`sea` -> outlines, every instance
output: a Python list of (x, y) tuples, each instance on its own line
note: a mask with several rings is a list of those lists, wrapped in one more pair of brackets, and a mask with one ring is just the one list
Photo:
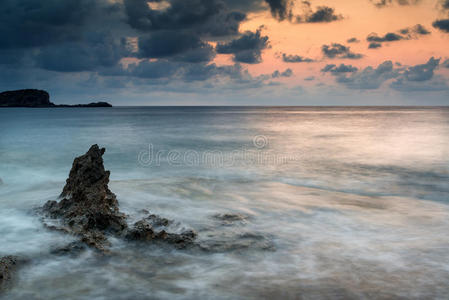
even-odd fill
[[(384, 299), (449, 299), (449, 107), (114, 107), (110, 108), (0, 108), (0, 255), (19, 255), (28, 259), (15, 276), (14, 285), (0, 297), (6, 299)], [(105, 148), (104, 167), (111, 172), (110, 188), (117, 196), (121, 210), (128, 215), (130, 224), (142, 217), (145, 211), (173, 220), (169, 230), (177, 232), (192, 228), (198, 235), (195, 247), (180, 249), (157, 243), (131, 243), (111, 236), (110, 254), (104, 256), (91, 249), (76, 255), (53, 255), (53, 250), (74, 241), (74, 237), (46, 229), (35, 210), (49, 200), (58, 200), (74, 158), (85, 153), (93, 143)]]

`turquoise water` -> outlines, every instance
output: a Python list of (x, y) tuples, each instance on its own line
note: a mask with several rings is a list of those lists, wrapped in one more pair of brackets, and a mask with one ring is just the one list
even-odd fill
[[(211, 107), (178, 107), (132, 108), (4, 109), (0, 110), (0, 223), (0, 255), (17, 254), (32, 257), (32, 262), (21, 270), (16, 287), (6, 295), (7, 299), (190, 299), (195, 298), (218, 299), (278, 298), (335, 299), (445, 298), (449, 293), (449, 240), (449, 108), (391, 108)], [(105, 167), (111, 171), (111, 190), (117, 194), (121, 208), (133, 219), (138, 219), (143, 208), (177, 221), (172, 229), (194, 228), (203, 250), (179, 250), (151, 245), (131, 245), (113, 239), (113, 257), (102, 258), (89, 251), (80, 257), (55, 257), (48, 254), (51, 249), (69, 242), (71, 238), (44, 229), (31, 209), (60, 194), (74, 157), (81, 155), (94, 143), (106, 148)], [(225, 224), (212, 216), (225, 213), (239, 214), (241, 220)]]

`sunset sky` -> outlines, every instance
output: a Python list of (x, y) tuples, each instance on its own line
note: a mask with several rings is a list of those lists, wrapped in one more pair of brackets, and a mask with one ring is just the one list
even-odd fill
[(0, 89), (38, 88), (49, 91), (54, 103), (82, 103), (105, 100), (115, 105), (449, 105), (449, 0), (329, 0), (313, 1), (267, 0), (37, 0), (3, 0), (0, 5)]

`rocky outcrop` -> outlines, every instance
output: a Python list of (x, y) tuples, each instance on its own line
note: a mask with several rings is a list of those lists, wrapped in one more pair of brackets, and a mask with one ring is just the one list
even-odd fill
[[(108, 245), (107, 235), (113, 235), (135, 241), (163, 241), (174, 244), (176, 247), (183, 248), (193, 243), (196, 235), (193, 231), (186, 231), (179, 234), (166, 232), (167, 227), (173, 222), (153, 214), (135, 223), (132, 227), (128, 228), (125, 215), (119, 211), (119, 204), (115, 194), (110, 191), (108, 187), (110, 172), (105, 170), (102, 157), (105, 152), (104, 148), (100, 149), (97, 145), (93, 145), (85, 155), (75, 158), (68, 178), (60, 196), (62, 200), (58, 201), (48, 201), (42, 208), (43, 215), (51, 220), (56, 220), (60, 222), (52, 225), (44, 218), (44, 223), (47, 228), (77, 235), (83, 243), (98, 250), (105, 251)], [(58, 252), (70, 251), (73, 247), (69, 246)], [(79, 249), (78, 245), (74, 248)]]
[(43, 90), (31, 89), (22, 89), (24, 90), (7, 91), (0, 93), (0, 107), (22, 107), (37, 108), (78, 107), (86, 108), (95, 107), (112, 107), (112, 105), (106, 102), (95, 102), (87, 104), (64, 105), (56, 105), (50, 101), (49, 93)]
[(55, 105), (49, 100), (50, 98), (48, 92), (42, 90), (32, 89), (26, 89), (24, 90), (8, 91), (0, 93), (0, 107), (54, 107)]
[(60, 202), (53, 201), (49, 201), (44, 205), (43, 210), (49, 217), (61, 220), (66, 230), (81, 236), (86, 243), (99, 249), (103, 249), (106, 239), (104, 234), (108, 232), (119, 234), (128, 227), (125, 219), (125, 215), (119, 212), (118, 203), (115, 194), (110, 191), (108, 187), (110, 172), (104, 169), (102, 156), (106, 149), (100, 149), (97, 145), (93, 145), (86, 154), (76, 158), (73, 163), (70, 173), (60, 197), (63, 198)]
[(98, 107), (112, 107), (112, 105), (106, 102), (94, 102), (87, 104), (83, 104), (67, 105), (61, 104), (63, 105), (57, 105), (57, 107), (77, 107), (86, 108), (93, 107), (91, 108)]
[(13, 279), (13, 274), (24, 261), (24, 260), (16, 256), (6, 256), (0, 258), (0, 293), (6, 290), (11, 286)]

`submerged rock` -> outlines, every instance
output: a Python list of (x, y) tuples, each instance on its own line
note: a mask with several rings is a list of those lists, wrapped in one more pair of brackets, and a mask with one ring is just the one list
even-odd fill
[[(132, 228), (128, 228), (125, 215), (119, 211), (119, 204), (115, 194), (110, 191), (108, 187), (110, 172), (105, 170), (102, 157), (105, 152), (104, 148), (100, 149), (97, 145), (93, 145), (85, 155), (75, 158), (68, 178), (61, 194), (62, 201), (49, 201), (42, 207), (42, 211), (46, 217), (59, 220), (57, 224), (45, 224), (47, 228), (73, 234), (80, 236), (80, 241), (101, 251), (105, 251), (108, 245), (107, 234), (112, 234), (129, 240), (140, 241), (146, 241), (159, 240), (174, 244), (176, 247), (183, 248), (192, 243), (196, 236), (192, 230), (180, 233), (167, 233), (166, 229), (173, 221), (152, 214), (134, 224)], [(60, 253), (70, 252), (74, 247), (69, 245), (60, 251)], [(159, 228), (165, 228), (157, 231), (152, 227)]]
[(14, 273), (20, 265), (20, 264), (24, 262), (25, 260), (20, 258), (16, 256), (6, 256), (0, 258), (0, 293), (11, 287), (12, 282), (13, 280), (13, 275)]
[(220, 221), (222, 225), (233, 225), (236, 223), (238, 223), (245, 224), (249, 218), (248, 216), (240, 214), (223, 213), (221, 214), (216, 214), (212, 216), (214, 219)]

